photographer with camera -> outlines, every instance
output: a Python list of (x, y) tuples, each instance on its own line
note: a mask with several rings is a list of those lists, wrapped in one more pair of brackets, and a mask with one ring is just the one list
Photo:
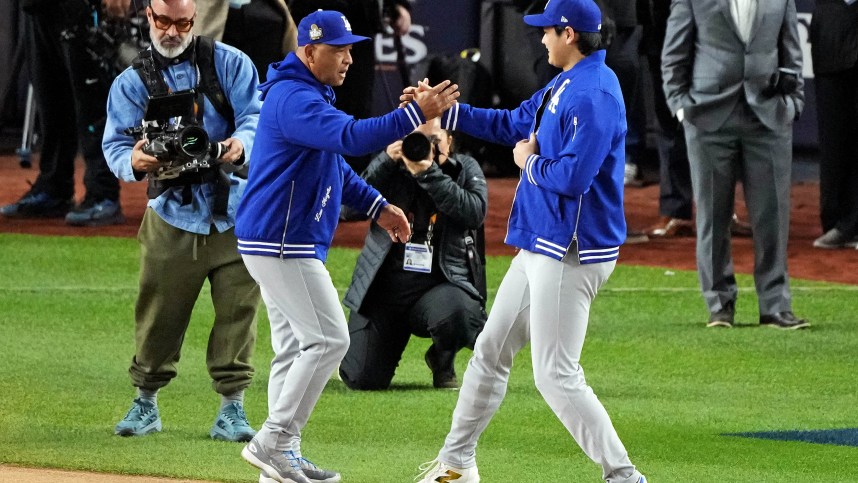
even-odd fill
[[(458, 388), (453, 359), (462, 347), (471, 348), (485, 323), (485, 270), (481, 228), (487, 211), (488, 198), (486, 181), (478, 162), (470, 156), (454, 154), (452, 134), (440, 128), (439, 118), (427, 122), (403, 139), (391, 144), (371, 162), (362, 175), (367, 182), (376, 187), (387, 200), (403, 209), (412, 225), (412, 238), (408, 244), (393, 244), (378, 223), (371, 224), (344, 301), (351, 310), (349, 322), (350, 346), (340, 366), (339, 375), (348, 387), (359, 390), (375, 390), (388, 388), (411, 334), (431, 338), (432, 344), (424, 356), (433, 376), (433, 386), (437, 388)], [(347, 212), (348, 219), (366, 219), (355, 212)]]
[[(0, 214), (12, 218), (64, 218), (67, 224), (75, 226), (99, 226), (121, 224), (124, 220), (119, 201), (120, 183), (107, 167), (100, 143), (105, 123), (105, 107), (110, 83), (116, 73), (104, 58), (93, 51), (93, 40), (100, 40), (103, 12), (117, 21), (128, 14), (129, 0), (103, 0), (103, 6), (91, 0), (22, 0), (21, 5), (24, 12), (28, 70), (36, 101), (41, 139), (38, 176), (30, 189), (16, 202), (0, 208)], [(79, 205), (74, 204), (74, 172), (78, 147), (82, 153), (85, 164), (84, 185), (87, 192)]]
[(661, 62), (667, 104), (682, 125), (687, 145), (694, 201), (696, 206), (697, 264), (701, 288), (709, 314), (707, 327), (729, 327), (733, 326), (738, 292), (731, 254), (731, 232), (736, 181), (741, 180), (751, 224), (755, 257), (754, 276), (757, 292), (760, 325), (786, 329), (798, 329), (810, 325), (792, 313), (787, 261), (789, 230), (793, 124), (804, 107), (802, 59), (795, 0), (777, 0), (761, 2), (746, 0), (674, 0), (670, 10)]
[[(191, 33), (195, 16), (194, 0), (153, 0), (146, 9), (153, 49), (141, 52), (131, 68), (119, 75), (112, 86), (108, 102), (108, 119), (102, 146), (111, 169), (120, 178), (131, 183), (148, 177), (150, 199), (137, 237), (141, 244), (140, 290), (135, 311), (136, 351), (128, 371), (138, 394), (126, 416), (115, 426), (116, 435), (141, 436), (162, 429), (157, 403), (157, 392), (173, 379), (193, 307), (206, 280), (210, 282), (215, 314), (205, 360), (216, 392), (221, 396), (220, 410), (209, 434), (215, 440), (246, 441), (255, 436), (243, 409), (243, 391), (250, 385), (254, 370), (250, 362), (256, 339), (255, 315), (261, 292), (239, 256), (234, 229), (236, 208), (246, 183), (237, 171), (253, 147), (260, 106), (256, 93), (258, 78), (250, 58), (235, 48)], [(144, 136), (137, 141), (132, 134)]]

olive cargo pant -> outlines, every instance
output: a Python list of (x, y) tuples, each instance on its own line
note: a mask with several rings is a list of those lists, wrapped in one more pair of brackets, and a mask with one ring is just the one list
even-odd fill
[(138, 234), (141, 250), (141, 269), (139, 293), (135, 309), (136, 325), (135, 335), (136, 351), (129, 371), (134, 386), (149, 390), (160, 389), (176, 376), (181, 348), (194, 306), (206, 279), (210, 281), (215, 316), (208, 341), (206, 363), (215, 391), (221, 394), (231, 394), (249, 386), (254, 371), (250, 363), (257, 332), (255, 316), (260, 297), (259, 287), (249, 274), (238, 252), (233, 228), (221, 234), (214, 231), (208, 235), (199, 235), (176, 228), (166, 223), (152, 209), (147, 209)]

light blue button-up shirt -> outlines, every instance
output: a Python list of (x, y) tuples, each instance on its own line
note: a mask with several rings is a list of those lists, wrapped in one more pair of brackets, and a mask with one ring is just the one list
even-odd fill
[[(217, 41), (214, 56), (216, 74), (235, 114), (235, 132), (228, 132), (228, 122), (219, 115), (206, 97), (204, 106), (203, 125), (212, 141), (221, 141), (231, 137), (239, 139), (244, 147), (245, 159), (249, 160), (254, 140), (261, 103), (257, 98), (258, 75), (250, 59), (243, 52)], [(120, 74), (112, 84), (107, 105), (108, 115), (102, 145), (107, 163), (114, 174), (120, 179), (127, 182), (139, 181), (134, 174), (131, 163), (131, 153), (135, 143), (134, 138), (123, 133), (126, 128), (141, 126), (149, 94), (139, 75), (132, 67)], [(170, 188), (155, 199), (149, 200), (148, 204), (164, 221), (180, 229), (197, 234), (208, 235), (213, 224), (219, 233), (234, 227), (236, 210), (247, 181), (230, 174), (231, 183), (227, 217), (215, 219), (212, 212), (215, 193), (215, 183), (196, 184), (191, 187), (193, 196), (190, 204), (182, 205), (182, 187)], [(161, 71), (168, 86), (174, 92), (198, 87), (198, 73), (196, 66), (187, 61), (178, 61)]]

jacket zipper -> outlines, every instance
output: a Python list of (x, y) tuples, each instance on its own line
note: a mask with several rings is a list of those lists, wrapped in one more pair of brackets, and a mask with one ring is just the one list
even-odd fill
[[(582, 208), (583, 194), (579, 195), (578, 206), (575, 224), (573, 232), (572, 240), (569, 247), (567, 247), (567, 255), (570, 249), (574, 246), (576, 257), (580, 261), (580, 256), (578, 252), (578, 245), (577, 232)], [(574, 140), (577, 133), (578, 117), (574, 115), (573, 120), (573, 136), (572, 140)]]
[(573, 136), (572, 140), (574, 141), (575, 138), (577, 134), (578, 118), (579, 117), (575, 116), (573, 118)]
[(284, 224), (284, 228), (282, 237), (281, 242), (281, 248), (280, 259), (283, 260), (285, 259), (285, 240), (288, 229), (288, 225), (290, 216), (295, 185), (294, 179), (291, 183), (290, 193), (286, 219)]

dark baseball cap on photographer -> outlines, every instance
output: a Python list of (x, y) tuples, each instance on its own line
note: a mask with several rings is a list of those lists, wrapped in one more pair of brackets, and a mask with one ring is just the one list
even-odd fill
[(537, 27), (570, 27), (577, 32), (600, 32), (602, 17), (599, 8), (593, 0), (548, 0), (543, 14), (526, 15), (523, 19), (526, 24)]
[(298, 46), (304, 46), (310, 44), (325, 44), (339, 46), (369, 40), (369, 37), (353, 35), (351, 27), (345, 15), (337, 11), (320, 9), (308, 15), (301, 20), (298, 27)]

